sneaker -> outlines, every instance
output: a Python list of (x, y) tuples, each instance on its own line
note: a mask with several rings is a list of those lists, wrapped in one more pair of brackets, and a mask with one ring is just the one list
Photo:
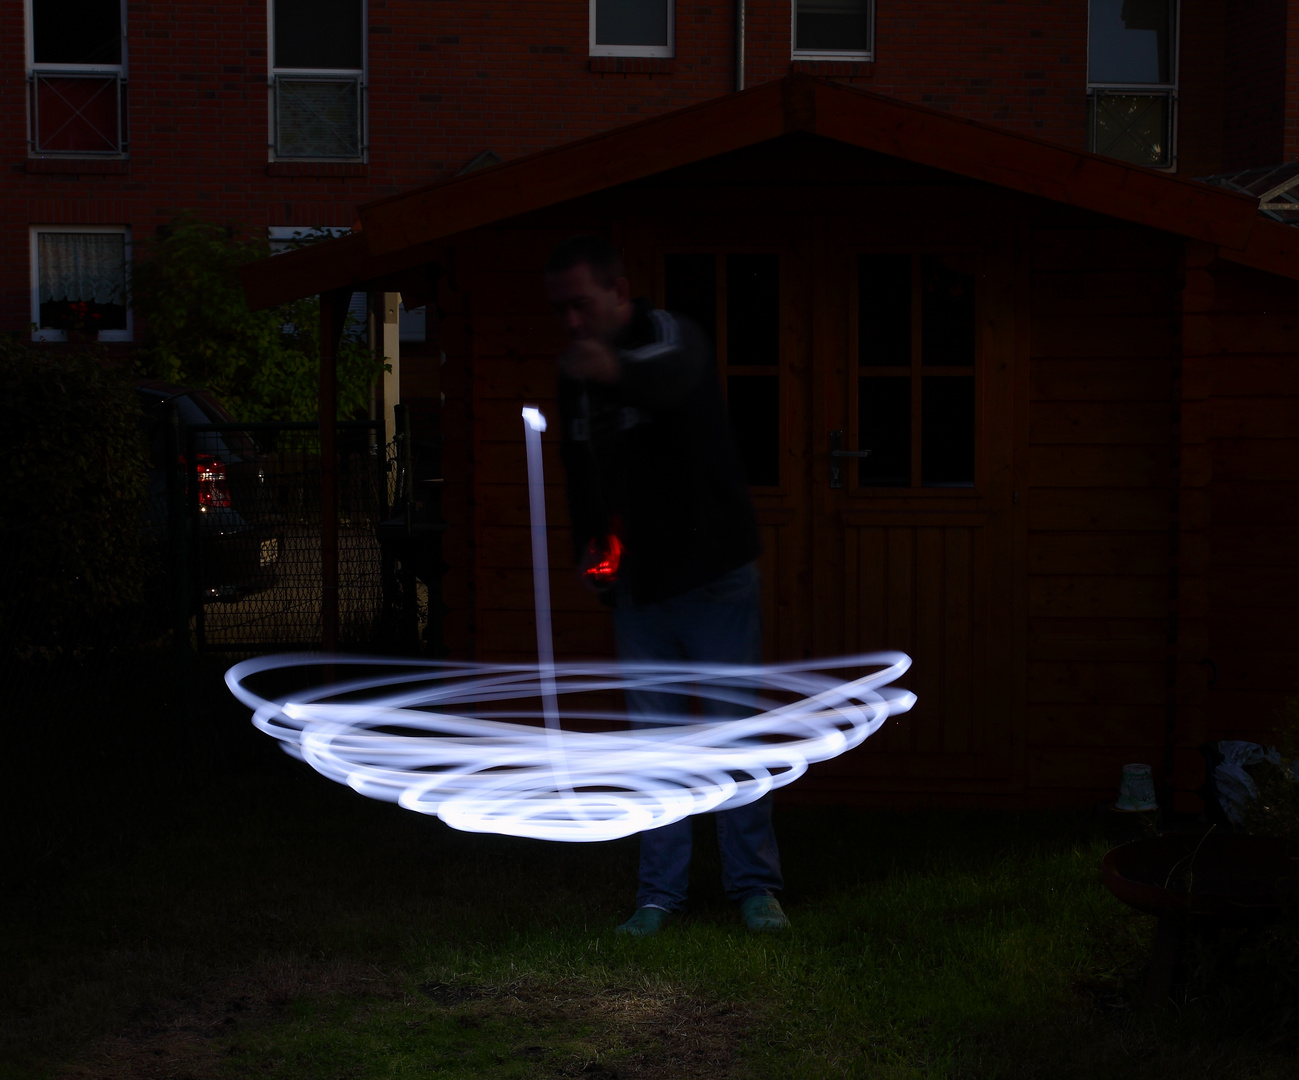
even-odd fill
[(624, 923), (616, 927), (615, 933), (639, 937), (648, 937), (657, 933), (673, 919), (673, 913), (661, 908), (648, 906), (640, 908)]
[(747, 929), (754, 932), (776, 932), (786, 930), (790, 924), (778, 901), (770, 895), (755, 895), (744, 900), (741, 905), (741, 916)]

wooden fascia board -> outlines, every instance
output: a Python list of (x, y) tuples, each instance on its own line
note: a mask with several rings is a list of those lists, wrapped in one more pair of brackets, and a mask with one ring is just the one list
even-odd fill
[(816, 85), (815, 129), (818, 134), (860, 147), (1065, 204), (1236, 250), (1246, 249), (1257, 218), (1257, 203), (1253, 198), (1011, 133), (925, 108), (878, 97), (820, 81)]
[(786, 130), (783, 83), (777, 82), (541, 152), (479, 172), (364, 205), (359, 209), (364, 235), (372, 253), (378, 257), (414, 243), (426, 243), (778, 137)]
[(361, 233), (352, 233), (253, 263), (240, 269), (240, 278), (250, 310), (259, 310), (308, 296), (325, 293), (339, 289), (401, 291), (395, 280), (405, 272), (437, 260), (440, 252), (434, 245), (409, 246), (391, 255), (377, 258), (371, 256)]
[(369, 253), (362, 237), (355, 232), (343, 236), (272, 256), (244, 266), (239, 273), (249, 307), (258, 310), (300, 298), (351, 286), (364, 276), (357, 271), (369, 260)]
[(1218, 256), (1227, 261), (1293, 280), (1299, 280), (1299, 228), (1260, 218), (1246, 248), (1240, 251), (1219, 247)]

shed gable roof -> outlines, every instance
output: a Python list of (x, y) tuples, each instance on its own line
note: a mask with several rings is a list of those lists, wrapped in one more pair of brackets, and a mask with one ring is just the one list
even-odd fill
[(360, 206), (361, 232), (247, 267), (243, 276), (250, 303), (259, 307), (314, 293), (375, 281), (428, 261), (439, 242), (456, 234), (797, 132), (806, 132), (1012, 190), (1215, 245), (1222, 257), (1287, 277), (1299, 278), (1299, 233), (1258, 217), (1256, 200), (1243, 194), (1064, 147), (928, 108), (831, 82), (795, 75)]

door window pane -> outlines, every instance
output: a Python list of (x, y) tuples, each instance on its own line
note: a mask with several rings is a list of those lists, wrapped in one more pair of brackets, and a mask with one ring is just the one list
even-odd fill
[(733, 431), (749, 485), (776, 486), (779, 482), (779, 382), (777, 376), (729, 376), (727, 382), (727, 404)]
[(858, 449), (869, 451), (869, 455), (859, 460), (859, 482), (861, 486), (909, 486), (911, 481), (911, 380), (908, 376), (859, 378), (858, 427)]
[(122, 63), (122, 25), (120, 0), (32, 0), (33, 57), (36, 64), (81, 64), (105, 66), (116, 66)]
[(794, 46), (796, 50), (804, 50), (865, 53), (871, 51), (871, 0), (796, 0), (795, 39)]
[(928, 254), (921, 257), (922, 362), (926, 365), (973, 365), (975, 350), (975, 279), (972, 256), (963, 254)]
[(775, 254), (731, 254), (726, 257), (727, 305), (727, 366), (746, 365), (776, 365), (779, 360), (780, 307), (779, 300), (779, 256)]
[(716, 257), (713, 253), (682, 253), (665, 255), (665, 303), (667, 310), (687, 316), (701, 327), (712, 347), (716, 349), (717, 309), (717, 292)]
[(858, 360), (862, 366), (911, 366), (911, 317), (912, 303), (911, 256), (906, 254), (869, 254), (858, 257)]
[(1173, 81), (1173, 0), (1091, 0), (1089, 26), (1089, 81), (1093, 83), (1166, 84)]
[(922, 378), (921, 411), (921, 486), (934, 487), (972, 487), (974, 482), (975, 418), (975, 389), (973, 376), (928, 376)]
[(275, 52), (274, 66), (278, 68), (360, 70), (363, 66), (363, 0), (275, 0), (274, 11)]
[(598, 45), (664, 46), (668, 44), (668, 0), (596, 0), (596, 21), (595, 40)]

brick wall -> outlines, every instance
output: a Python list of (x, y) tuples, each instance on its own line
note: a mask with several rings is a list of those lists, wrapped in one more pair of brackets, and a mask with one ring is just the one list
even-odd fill
[[(585, 0), (521, 0), (511, 6), (483, 0), (369, 0), (369, 162), (363, 165), (268, 164), (267, 9), (264, 0), (128, 0), (131, 153), (128, 162), (28, 161), (23, 4), (0, 5), (0, 147), (6, 178), (0, 212), (0, 242), (9, 256), (0, 267), (0, 330), (22, 330), (30, 320), (27, 230), (32, 223), (128, 224), (143, 239), (182, 208), (250, 228), (350, 224), (358, 203), (451, 175), (488, 147), (507, 159), (726, 93), (734, 86), (733, 1), (678, 0), (673, 60), (593, 62), (588, 55), (588, 6)], [(792, 63), (790, 0), (749, 0), (747, 62), (750, 86), (802, 69), (1079, 148), (1083, 147), (1087, 11), (1086, 0), (927, 0), (903, 5), (879, 0), (873, 63)], [(1285, 15), (1285, 0), (1184, 0), (1183, 153), (1196, 175), (1217, 169), (1225, 103), (1233, 161), (1270, 162), (1281, 153), (1277, 89), (1284, 73), (1274, 28)], [(1221, 81), (1240, 87), (1258, 71), (1263, 81), (1224, 98)], [(1231, 31), (1222, 45), (1224, 14)]]

